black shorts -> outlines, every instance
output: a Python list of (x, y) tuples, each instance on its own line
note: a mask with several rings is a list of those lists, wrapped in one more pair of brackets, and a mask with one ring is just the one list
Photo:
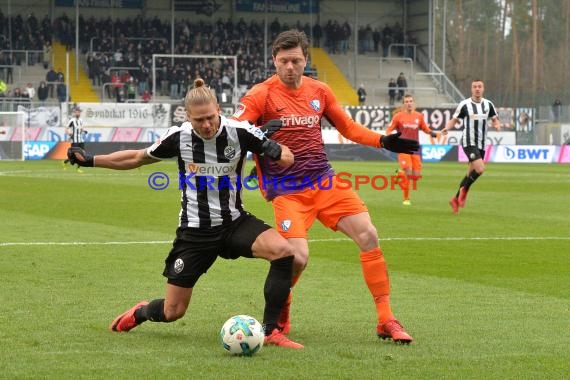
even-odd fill
[(236, 259), (240, 257), (253, 258), (252, 245), (259, 235), (272, 227), (247, 212), (228, 225), (208, 228), (177, 228), (177, 236), (173, 243), (173, 247), (165, 261), (165, 268), (162, 274), (168, 278), (167, 283), (191, 289), (198, 280), (213, 264), (218, 256), (227, 259)]
[(78, 147), (84, 149), (84, 143), (76, 143), (72, 142), (71, 145), (71, 147)]
[(484, 149), (480, 149), (475, 146), (464, 146), (462, 147), (470, 163), (478, 159), (484, 159), (485, 155), (485, 151)]

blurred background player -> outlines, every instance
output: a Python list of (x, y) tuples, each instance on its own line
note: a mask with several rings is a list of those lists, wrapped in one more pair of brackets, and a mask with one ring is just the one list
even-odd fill
[[(353, 190), (337, 188), (339, 183), (325, 152), (322, 140), (321, 119), (327, 118), (345, 138), (360, 144), (393, 151), (410, 153), (418, 149), (418, 142), (399, 138), (399, 134), (382, 136), (357, 123), (346, 114), (328, 84), (303, 75), (308, 60), (308, 41), (305, 33), (295, 30), (281, 32), (275, 39), (272, 49), (272, 56), (276, 74), (251, 89), (241, 100), (233, 117), (261, 125), (272, 119), (280, 119), (285, 125), (271, 137), (276, 141), (289, 147), (295, 156), (295, 163), (289, 168), (279, 167), (263, 157), (256, 157), (262, 194), (273, 204), (277, 231), (295, 247), (293, 286), (307, 265), (309, 254), (307, 233), (317, 218), (323, 225), (335, 231), (341, 231), (352, 239), (359, 247), (361, 264), (365, 280), (376, 306), (377, 318), (377, 336), (383, 339), (389, 338), (400, 343), (410, 343), (412, 339), (392, 313), (390, 302), (390, 286), (386, 263), (378, 242), (378, 235), (364, 203)], [(289, 311), (291, 302), (290, 296), (284, 306), (278, 322), (284, 334), (290, 331)], [(288, 187), (281, 186), (285, 177)], [(307, 185), (307, 178), (313, 183)]]
[[(396, 131), (401, 133), (402, 138), (410, 139), (419, 142), (419, 129), (433, 137), (437, 137), (437, 132), (430, 129), (425, 122), (423, 114), (415, 110), (415, 102), (412, 95), (406, 94), (403, 98), (403, 108), (393, 116), (392, 120), (386, 131), (387, 136), (393, 132)], [(403, 205), (407, 206), (411, 205), (410, 196), (410, 181), (416, 181), (421, 178), (421, 148), (419, 150), (410, 154), (402, 153), (398, 153), (398, 160), (400, 167), (398, 174), (403, 192)]]
[[(78, 105), (73, 108), (73, 117), (69, 121), (65, 132), (71, 142), (71, 147), (74, 147), (83, 149), (85, 148), (84, 143), (84, 135), (88, 133), (84, 128), (84, 124), (81, 118), (81, 109)], [(67, 169), (66, 165), (69, 161), (69, 159), (63, 160), (63, 168)], [(78, 174), (83, 172), (78, 165), (77, 170)]]
[[(201, 78), (194, 80), (194, 88), (186, 95), (186, 107), (188, 120), (179, 127), (171, 127), (160, 140), (147, 149), (118, 151), (110, 154), (91, 156), (79, 148), (70, 148), (68, 154), (72, 163), (84, 166), (92, 166), (120, 170), (132, 169), (158, 162), (163, 159), (177, 158), (183, 196), (176, 238), (166, 260), (163, 274), (167, 279), (165, 298), (154, 299), (150, 302), (141, 301), (114, 319), (109, 328), (116, 332), (127, 332), (144, 322), (172, 322), (184, 316), (188, 308), (194, 287), (198, 280), (213, 264), (218, 256), (226, 259), (249, 258), (262, 258), (271, 262), (264, 288), (265, 307), (264, 314), (265, 343), (295, 349), (304, 348), (301, 344), (292, 341), (277, 328), (277, 320), (283, 304), (288, 295), (291, 283), (294, 248), (272, 228), (243, 209), (240, 184), (241, 172), (248, 150), (262, 155), (279, 165), (288, 166), (294, 162), (294, 157), (289, 149), (270, 140), (256, 127), (221, 116), (219, 105), (213, 92), (204, 86), (204, 82)], [(210, 176), (197, 175), (197, 169), (189, 169), (202, 166), (206, 168), (224, 168), (223, 173)]]
[(482, 175), (485, 170), (484, 158), (485, 156), (485, 136), (487, 131), (488, 119), (492, 120), (493, 126), (498, 132), (500, 129), (500, 122), (495, 108), (492, 102), (487, 99), (483, 98), (484, 88), (484, 84), (482, 80), (478, 79), (473, 79), (471, 86), (471, 97), (463, 100), (459, 104), (451, 119), (447, 122), (441, 134), (447, 134), (447, 131), (463, 120), (464, 127), (461, 139), (461, 145), (469, 161), (467, 173), (461, 182), (458, 190), (455, 196), (450, 199), (449, 203), (454, 214), (459, 214), (459, 207), (465, 207), (467, 194), (472, 184)]

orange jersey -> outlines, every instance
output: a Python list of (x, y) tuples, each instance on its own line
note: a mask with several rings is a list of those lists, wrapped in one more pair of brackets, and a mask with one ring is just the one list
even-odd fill
[(430, 135), (431, 131), (427, 124), (426, 124), (422, 113), (415, 111), (409, 113), (405, 110), (395, 114), (392, 119), (392, 120), (386, 131), (387, 135), (392, 133), (395, 130), (402, 133), (401, 138), (411, 139), (419, 142), (419, 129)]
[[(284, 169), (266, 157), (258, 157), (257, 161), (262, 174), (260, 178), (265, 184), (261, 183), (266, 198), (271, 199), (278, 195), (295, 193), (301, 190), (298, 185), (316, 182), (320, 179), (333, 175), (333, 170), (326, 155), (321, 131), (321, 122), (324, 117), (345, 137), (352, 141), (365, 145), (376, 147), (380, 146), (380, 135), (357, 123), (349, 117), (340, 105), (330, 87), (323, 82), (304, 76), (299, 89), (290, 89), (281, 82), (278, 76), (274, 75), (263, 82), (254, 86), (242, 99), (233, 117), (240, 120), (247, 120), (257, 125), (262, 125), (272, 119), (280, 119), (284, 126), (270, 137), (281, 144), (288, 146), (295, 156), (295, 163), (290, 167)], [(290, 186), (286, 188), (278, 181), (285, 178)]]

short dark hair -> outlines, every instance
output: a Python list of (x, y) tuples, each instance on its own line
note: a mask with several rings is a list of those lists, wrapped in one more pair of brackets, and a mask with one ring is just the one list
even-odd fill
[(305, 33), (295, 29), (282, 32), (275, 38), (272, 48), (272, 55), (274, 58), (281, 49), (291, 49), (300, 46), (305, 57), (308, 57), (308, 45), (309, 47), (308, 39)]

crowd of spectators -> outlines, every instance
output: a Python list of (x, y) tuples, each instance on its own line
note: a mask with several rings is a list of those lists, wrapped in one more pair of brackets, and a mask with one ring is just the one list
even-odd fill
[[(100, 19), (79, 17), (79, 47), (84, 55), (88, 73), (93, 85), (102, 88), (101, 93), (117, 102), (149, 100), (152, 80), (152, 54), (171, 54), (170, 23), (156, 18), (144, 19), (140, 16), (123, 19)], [(182, 20), (176, 21), (172, 54), (189, 55), (233, 55), (237, 57), (237, 85), (242, 91), (263, 80), (272, 73), (273, 65), (269, 54), (268, 63), (264, 62), (264, 44), (263, 23), (255, 20), (247, 22), (242, 18), (236, 21), (219, 19), (213, 22)], [(64, 14), (51, 23), (47, 15), (39, 22), (32, 13), (25, 18), (18, 16), (11, 18), (11, 31), (13, 45), (8, 44), (7, 18), (0, 13), (0, 77), (9, 85), (13, 80), (13, 71), (6, 66), (22, 64), (23, 54), (14, 52), (6, 55), (2, 50), (36, 50), (42, 53), (31, 53), (28, 64), (42, 63), (47, 71), (50, 62), (52, 38), (58, 38), (69, 50), (75, 46), (75, 22)], [(188, 87), (199, 76), (218, 94), (220, 102), (229, 102), (236, 91), (234, 80), (234, 63), (232, 59), (214, 58), (205, 59), (169, 58), (162, 57), (156, 60), (156, 95), (179, 99), (184, 97)], [(293, 27), (303, 31), (312, 38), (315, 47), (324, 46), (329, 53), (346, 53), (352, 49), (352, 31), (348, 22), (340, 23), (331, 19), (322, 27), (318, 22), (311, 27), (309, 23), (290, 25), (275, 18), (269, 25), (270, 40), (282, 31)], [(381, 32), (379, 28), (373, 29), (368, 25), (358, 29), (359, 53), (378, 52), (381, 46), (386, 56), (389, 43), (403, 41), (402, 30), (397, 23), (392, 27), (386, 25)], [(65, 87), (58, 84), (63, 82), (63, 74), (50, 68), (46, 75), (45, 85), (48, 89), (48, 98), (65, 98)], [(16, 89), (12, 89), (11, 96), (16, 95)], [(314, 69), (310, 63), (308, 73)]]

